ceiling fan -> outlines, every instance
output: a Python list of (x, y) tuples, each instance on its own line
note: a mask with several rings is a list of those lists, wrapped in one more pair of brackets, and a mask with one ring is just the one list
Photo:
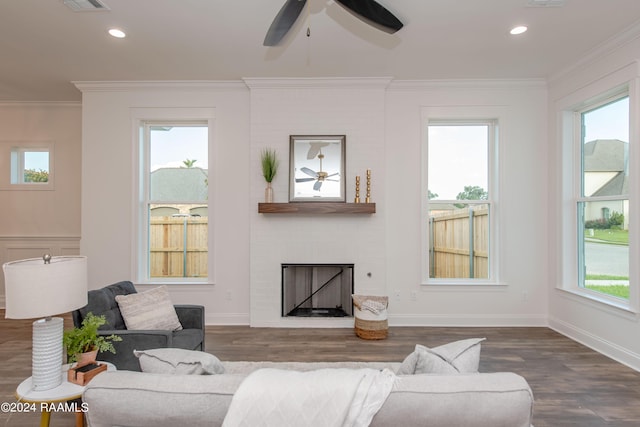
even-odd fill
[[(373, 26), (379, 29), (390, 33), (394, 33), (403, 27), (403, 23), (389, 11), (374, 0), (334, 0), (338, 3), (364, 21)], [(267, 33), (263, 43), (264, 46), (276, 46), (288, 32), (298, 18), (308, 0), (287, 0), (274, 19)]]
[(330, 181), (339, 182), (339, 179), (329, 179), (329, 178), (340, 174), (338, 172), (331, 174), (322, 170), (322, 163), (324, 156), (322, 152), (322, 147), (330, 145), (328, 142), (312, 142), (309, 150), (307, 154), (307, 159), (310, 160), (316, 157), (320, 160), (319, 170), (317, 172), (307, 167), (301, 167), (300, 170), (311, 177), (309, 178), (296, 178), (294, 182), (308, 182), (316, 180), (313, 186), (313, 190), (320, 191), (323, 181)]

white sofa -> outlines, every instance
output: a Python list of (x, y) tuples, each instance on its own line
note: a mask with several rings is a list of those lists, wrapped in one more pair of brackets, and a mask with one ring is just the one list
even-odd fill
[[(234, 394), (248, 373), (260, 368), (273, 368), (303, 371), (331, 368), (358, 368), (389, 369), (396, 372), (401, 363), (355, 362), (318, 363), (285, 362), (223, 362), (225, 373), (216, 375), (176, 375), (123, 371), (103, 373), (94, 378), (85, 389), (83, 399), (88, 405), (87, 421), (91, 427), (123, 426), (174, 427), (179, 426), (221, 426)], [(484, 427), (529, 427), (532, 421), (533, 397), (530, 387), (524, 378), (514, 373), (472, 373), (454, 375), (430, 374), (398, 375), (386, 400), (371, 422), (372, 427), (391, 426), (416, 427), (421, 426), (440, 427), (465, 426)]]

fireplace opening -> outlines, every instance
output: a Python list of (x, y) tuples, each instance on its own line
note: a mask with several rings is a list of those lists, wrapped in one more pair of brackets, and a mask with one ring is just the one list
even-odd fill
[(354, 288), (354, 264), (282, 264), (282, 317), (353, 317), (353, 305), (351, 296)]

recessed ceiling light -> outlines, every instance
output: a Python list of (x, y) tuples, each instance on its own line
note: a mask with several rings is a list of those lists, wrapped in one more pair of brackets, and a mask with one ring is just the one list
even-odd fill
[(521, 34), (527, 31), (528, 28), (525, 26), (516, 26), (510, 30), (510, 34), (512, 35), (516, 35)]
[(125, 32), (119, 29), (115, 28), (112, 28), (108, 30), (108, 33), (112, 36), (116, 38), (125, 38), (126, 36)]

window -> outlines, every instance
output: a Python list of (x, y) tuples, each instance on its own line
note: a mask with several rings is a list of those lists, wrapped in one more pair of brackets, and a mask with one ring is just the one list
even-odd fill
[(492, 253), (493, 241), (491, 236), (494, 205), (493, 183), (496, 179), (493, 159), (497, 137), (497, 125), (492, 121), (477, 121), (453, 122), (429, 121), (427, 136), (427, 189), (426, 193), (428, 218), (427, 236), (428, 246), (428, 281), (432, 283), (447, 281), (466, 283), (471, 279), (474, 283), (494, 281)]
[(624, 300), (629, 300), (629, 177), (629, 99), (626, 93), (601, 100), (575, 112), (574, 119), (580, 130), (576, 131), (579, 163), (577, 180), (580, 184), (577, 188), (576, 198), (578, 250), (578, 286), (593, 291)]
[(7, 165), (10, 173), (7, 175), (8, 181), (0, 183), (0, 187), (4, 189), (19, 190), (53, 190), (53, 144), (45, 142), (21, 142), (9, 145), (6, 152), (8, 163)]
[(199, 282), (208, 277), (208, 201), (209, 171), (208, 164), (209, 130), (207, 122), (169, 121), (140, 121), (140, 197), (139, 216), (141, 227), (139, 247), (141, 260), (139, 270), (140, 281), (160, 281)]

